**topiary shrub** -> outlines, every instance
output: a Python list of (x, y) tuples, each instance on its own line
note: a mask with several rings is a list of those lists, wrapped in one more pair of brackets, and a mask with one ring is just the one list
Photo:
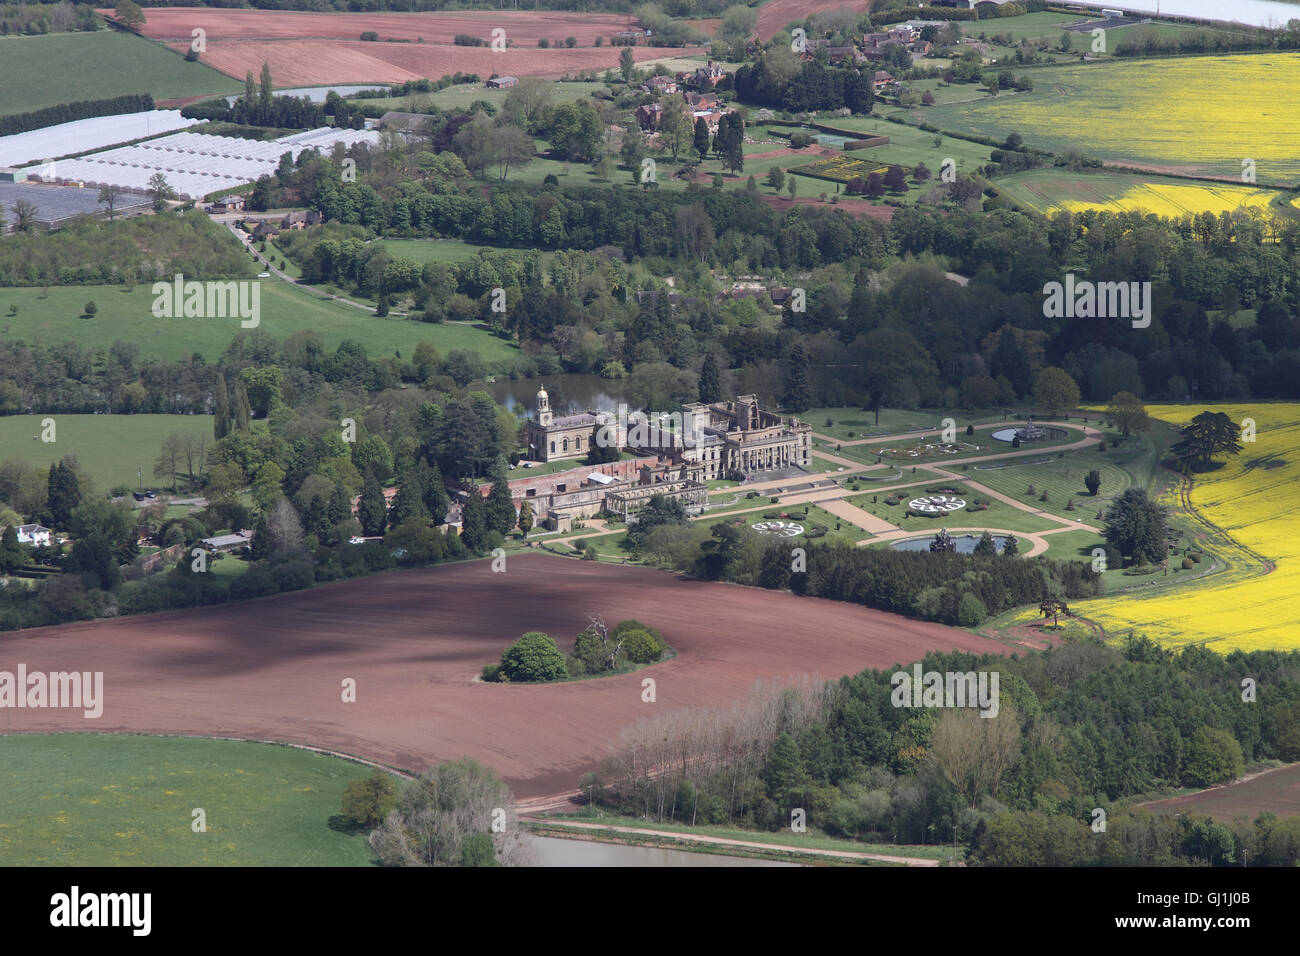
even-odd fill
[(1198, 563), (1202, 560), (1203, 554), (1199, 552), (1191, 552), (1188, 556), (1194, 563)]
[(1184, 558), (1181, 562), (1181, 568), (1184, 570), (1189, 570), (1193, 568), (1196, 564), (1189, 558)]

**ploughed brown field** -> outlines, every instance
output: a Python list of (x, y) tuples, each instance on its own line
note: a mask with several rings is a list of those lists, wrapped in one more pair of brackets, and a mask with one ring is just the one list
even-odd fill
[[(430, 569), (397, 572), (234, 605), (24, 631), (0, 636), (0, 670), (104, 672), (103, 716), (89, 720), (78, 710), (4, 708), (11, 732), (128, 732), (242, 737), (308, 744), (419, 772), (440, 760), (468, 755), (496, 768), (520, 798), (573, 790), (581, 773), (595, 767), (623, 728), (658, 712), (725, 705), (742, 698), (757, 680), (810, 677), (831, 679), (868, 668), (910, 663), (932, 648), (1002, 653), (1004, 645), (966, 632), (842, 603), (725, 584), (687, 581), (665, 572), (531, 554), (509, 557), (505, 573), (494, 573), (486, 560)], [(673, 660), (618, 677), (545, 685), (496, 685), (474, 681), (480, 671), (526, 630), (544, 630), (569, 651), (589, 612), (600, 612), (610, 624), (631, 617), (659, 628), (678, 655)], [(642, 703), (641, 680), (655, 678), (657, 702)], [(343, 679), (356, 680), (356, 703), (342, 702)]]
[[(591, 70), (617, 69), (621, 48), (609, 46), (614, 34), (628, 28), (627, 16), (583, 13), (502, 11), (411, 13), (322, 13), (182, 7), (145, 8), (147, 21), (139, 32), (182, 52), (190, 47), (194, 28), (204, 29), (206, 46), (200, 60), (218, 71), (242, 80), (249, 72), (259, 77), (263, 62), (269, 64), (276, 88), (351, 83), (393, 83), (472, 72), (486, 79), (493, 75), (554, 76)], [(472, 35), (488, 42), (499, 27), (511, 45), (500, 53), (485, 47), (453, 46), (456, 34)], [(637, 47), (632, 50), (637, 62), (698, 53), (700, 49)], [(575, 49), (555, 48), (571, 35), (577, 42)], [(361, 32), (376, 31), (379, 41), (360, 41)], [(550, 49), (537, 48), (539, 38), (551, 41)], [(602, 47), (593, 46), (597, 36), (604, 38)], [(98, 11), (111, 16), (111, 9)]]
[(757, 9), (758, 16), (757, 33), (759, 39), (765, 42), (791, 22), (797, 20), (801, 21), (813, 14), (843, 9), (856, 12), (867, 13), (873, 5), (865, 0), (770, 0)]
[(1251, 820), (1266, 811), (1282, 817), (1300, 816), (1300, 762), (1288, 766), (1248, 776), (1240, 781), (1203, 790), (1190, 794), (1150, 802), (1138, 805), (1157, 813), (1167, 814), (1179, 812), (1209, 815), (1221, 821), (1229, 821), (1240, 816)]

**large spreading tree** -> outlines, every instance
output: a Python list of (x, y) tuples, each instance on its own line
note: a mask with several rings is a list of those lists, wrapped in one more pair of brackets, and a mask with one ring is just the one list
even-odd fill
[(1221, 454), (1236, 455), (1242, 450), (1238, 426), (1229, 416), (1221, 412), (1212, 412), (1207, 410), (1197, 415), (1183, 428), (1180, 439), (1171, 447), (1172, 452), (1185, 468), (1204, 470), (1210, 467), (1214, 457)]

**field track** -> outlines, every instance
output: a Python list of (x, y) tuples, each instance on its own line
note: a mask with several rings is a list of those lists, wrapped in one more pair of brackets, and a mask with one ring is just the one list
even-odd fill
[[(305, 744), (419, 771), (438, 760), (470, 755), (498, 769), (520, 798), (572, 790), (580, 773), (595, 766), (622, 728), (644, 717), (688, 706), (720, 706), (738, 700), (760, 679), (823, 678), (913, 661), (932, 648), (1002, 653), (1006, 646), (962, 631), (841, 603), (725, 584), (693, 582), (647, 568), (620, 567), (537, 554), (509, 557), (506, 573), (492, 573), (489, 561), (395, 573), (234, 605), (17, 632), (0, 638), (0, 671), (103, 671), (106, 699), (101, 719), (85, 719), (79, 710), (5, 708), (4, 719), (10, 732), (136, 732), (243, 737)], [(660, 628), (679, 655), (674, 660), (629, 675), (546, 686), (489, 685), (473, 679), (525, 630), (545, 630), (567, 651), (592, 610), (612, 623), (631, 616)], [(641, 680), (651, 675), (657, 682), (657, 703), (641, 702)], [(340, 682), (356, 679), (357, 703), (342, 703)]]

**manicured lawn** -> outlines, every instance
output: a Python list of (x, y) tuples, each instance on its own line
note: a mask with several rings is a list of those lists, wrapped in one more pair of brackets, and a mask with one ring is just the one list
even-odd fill
[[(998, 528), (1018, 532), (1035, 532), (1060, 527), (1058, 523), (1046, 518), (1029, 513), (997, 500), (992, 500), (988, 509), (979, 511), (962, 510), (931, 518), (910, 516), (905, 518), (910, 500), (927, 495), (926, 487), (955, 486), (951, 483), (938, 478), (924, 484), (901, 489), (897, 492), (903, 500), (897, 505), (886, 505), (887, 493), (875, 492), (852, 497), (850, 503), (907, 531), (914, 531), (918, 534), (936, 532), (940, 527), (957, 528)], [(969, 504), (984, 496), (963, 484), (955, 483), (958, 493)], [(871, 500), (874, 495), (878, 501), (873, 504)], [(1039, 508), (1039, 503), (1035, 500), (1032, 505)]]
[[(91, 415), (59, 414), (54, 416), (26, 415), (0, 417), (0, 459), (17, 458), (44, 469), (71, 453), (94, 481), (96, 493), (106, 493), (116, 484), (138, 487), (137, 468), (143, 470), (144, 487), (170, 491), (171, 482), (153, 477), (153, 468), (164, 439), (172, 433), (213, 437), (212, 417), (204, 415)], [(48, 416), (55, 419), (55, 441), (50, 443), (32, 439), (42, 433), (41, 421)]]
[[(1089, 450), (1067, 453), (1063, 460), (1052, 456), (1050, 461), (1042, 464), (1018, 464), (999, 469), (994, 461), (971, 467), (967, 474), (971, 479), (1041, 510), (1097, 526), (1096, 511), (1109, 505), (1111, 499), (1131, 485), (1132, 479), (1126, 471), (1113, 463), (1112, 457)], [(1088, 472), (1095, 469), (1103, 479), (1096, 499), (1088, 493), (1083, 481)], [(1065, 510), (1070, 499), (1074, 500), (1075, 510), (1071, 512)], [(1037, 493), (1031, 498), (1026, 493), (1031, 483)], [(1038, 500), (1043, 492), (1047, 492), (1049, 499), (1046, 503)]]
[(0, 37), (0, 63), (4, 63), (4, 92), (0, 99), (0, 115), (20, 113), (74, 101), (109, 98), (127, 94), (150, 92), (156, 100), (240, 92), (243, 85), (199, 62), (191, 63), (162, 45), (131, 34), (107, 29), (92, 33), (61, 33), (30, 37)]
[[(854, 407), (812, 408), (798, 415), (800, 421), (809, 423), (815, 432), (829, 435), (846, 440), (856, 440), (875, 434), (887, 434), (937, 428), (942, 414), (931, 411), (885, 408), (881, 410), (877, 426), (874, 412)], [(963, 430), (968, 421), (957, 417), (958, 428)], [(834, 424), (826, 425), (829, 417)], [(827, 452), (835, 452), (831, 447)]]
[[(1059, 534), (1052, 534), (1045, 538), (1049, 545), (1046, 557), (1061, 560), (1082, 560), (1090, 562), (1093, 558), (1092, 550), (1099, 547), (1105, 548), (1105, 540), (1099, 535), (1083, 531), (1067, 531)], [(1124, 583), (1131, 583), (1132, 579), (1125, 579)]]
[[(364, 834), (333, 829), (329, 819), (339, 814), (343, 790), (350, 781), (371, 775), (368, 767), (283, 746), (184, 738), (65, 734), (0, 736), (0, 760), (6, 769), (6, 785), (0, 789), (0, 864), (11, 866), (365, 866), (373, 861)], [(193, 809), (205, 811), (207, 832), (192, 832)]]
[[(150, 310), (154, 299), (150, 284), (138, 284), (129, 293), (120, 286), (50, 287), (44, 298), (40, 287), (0, 288), (0, 308), (14, 303), (20, 309), (17, 317), (0, 316), (0, 337), (31, 343), (73, 341), (106, 350), (118, 339), (138, 344), (144, 359), (186, 360), (196, 351), (213, 364), (241, 330), (240, 319), (155, 318)], [(382, 318), (280, 280), (262, 280), (260, 296), (261, 321), (258, 328), (281, 342), (296, 331), (309, 329), (320, 333), (327, 350), (332, 351), (346, 338), (362, 342), (371, 358), (393, 355), (398, 349), (408, 359), (420, 341), (432, 342), (444, 356), (451, 349), (476, 350), (488, 362), (516, 355), (516, 346), (472, 325), (455, 323), (431, 324), (395, 317)], [(80, 318), (86, 300), (94, 300), (99, 310), (93, 319)]]

